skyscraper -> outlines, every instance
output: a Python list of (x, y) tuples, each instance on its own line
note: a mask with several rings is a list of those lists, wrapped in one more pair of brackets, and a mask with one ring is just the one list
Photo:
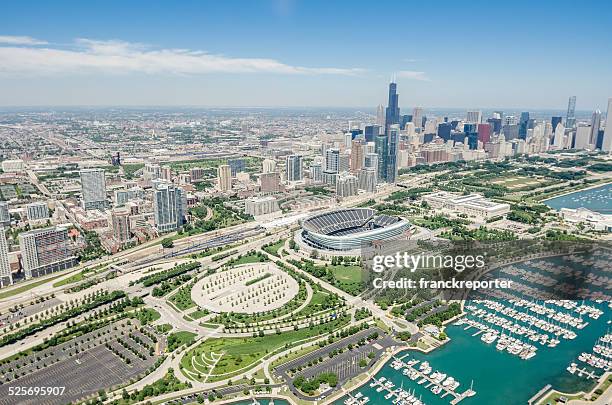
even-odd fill
[(338, 173), (339, 169), (340, 163), (339, 164), (340, 156), (339, 158), (340, 153), (339, 149), (334, 148), (326, 149), (325, 156), (325, 170), (328, 172)]
[(364, 167), (367, 168), (373, 168), (376, 172), (378, 169), (378, 154), (374, 153), (367, 153), (365, 156), (364, 163)]
[(261, 174), (259, 179), (260, 181), (260, 188), (261, 192), (266, 193), (275, 193), (280, 192), (280, 174), (277, 172), (273, 172), (269, 173), (265, 173)]
[(377, 177), (376, 169), (372, 167), (366, 167), (358, 172), (358, 188), (367, 192), (372, 193), (376, 191)]
[(400, 130), (399, 125), (393, 125), (389, 128), (388, 141), (387, 153), (386, 170), (386, 176), (385, 178), (388, 183), (395, 183), (398, 170), (397, 161), (397, 155), (399, 147), (399, 138)]
[(321, 183), (323, 180), (323, 169), (321, 165), (321, 163), (314, 162), (312, 163), (311, 163), (309, 167), (310, 175), (311, 180), (315, 183)]
[(415, 126), (415, 128), (419, 128), (418, 129), (422, 128), (423, 114), (423, 108), (421, 107), (415, 107), (413, 111), (412, 120)]
[(131, 229), (129, 215), (130, 217), (130, 212), (128, 209), (120, 208), (118, 209), (114, 209), (111, 218), (112, 225), (113, 231), (113, 235), (116, 241), (123, 243), (127, 242), (131, 237)]
[(219, 190), (224, 192), (232, 190), (232, 184), (231, 167), (228, 165), (219, 165), (217, 172), (218, 180), (218, 184)]
[(569, 99), (568, 103), (568, 107), (566, 117), (566, 122), (565, 127), (570, 129), (574, 128), (575, 124), (575, 112), (576, 100), (576, 96), (571, 96)]
[(470, 150), (476, 150), (478, 147), (478, 137), (477, 124), (473, 123), (468, 123), (464, 125), (464, 131), (466, 135), (468, 145)]
[(338, 176), (336, 184), (336, 193), (338, 197), (347, 197), (357, 195), (358, 191), (358, 180), (356, 176), (344, 173)]
[(484, 144), (489, 142), (491, 137), (491, 125), (488, 123), (484, 124), (479, 124), (478, 127), (478, 141), (482, 142), (484, 146)]
[(527, 131), (529, 124), (530, 119), (530, 115), (529, 112), (521, 112), (519, 124), (519, 138), (522, 139), (526, 139), (527, 137)]
[(385, 125), (385, 115), (384, 106), (381, 104), (379, 104), (377, 108), (377, 112), (376, 123), (379, 127), (384, 127)]
[(607, 152), (612, 152), (612, 97), (608, 99), (607, 113), (606, 116), (606, 125), (605, 129), (602, 143), (601, 150)]
[(155, 225), (159, 233), (171, 232), (176, 230), (182, 226), (185, 222), (186, 202), (186, 195), (182, 188), (178, 187), (166, 182), (159, 182), (155, 184), (153, 195)]
[(265, 159), (263, 162), (263, 173), (270, 173), (276, 171), (276, 161), (271, 159)]
[(0, 225), (3, 226), (10, 226), (11, 220), (9, 210), (9, 203), (6, 201), (0, 201)]
[(76, 263), (77, 259), (73, 254), (73, 248), (66, 228), (60, 227), (50, 227), (21, 233), (19, 236), (19, 243), (22, 256), (22, 261), (26, 279), (37, 277), (73, 267)]
[(400, 111), (398, 103), (397, 84), (394, 82), (389, 83), (388, 106), (386, 109), (385, 122), (385, 134), (388, 135), (390, 126), (392, 125), (399, 124), (400, 116)]
[(591, 131), (589, 143), (592, 145), (596, 145), (597, 141), (597, 139), (601, 124), (601, 112), (598, 108), (598, 110), (594, 111), (592, 115), (591, 124)]
[(303, 176), (303, 164), (301, 155), (288, 155), (286, 161), (286, 177), (287, 181), (298, 181), (302, 180)]
[(94, 168), (92, 169), (84, 169), (80, 171), (80, 175), (82, 192), (82, 205), (85, 210), (99, 209), (101, 210), (106, 208), (106, 194), (105, 171), (99, 168)]
[(376, 136), (379, 135), (381, 126), (375, 125), (366, 125), (364, 131), (365, 142), (372, 142), (374, 141)]
[(375, 151), (378, 157), (378, 181), (386, 181), (387, 151), (388, 147), (387, 146), (387, 137), (384, 135), (380, 135), (376, 137), (375, 144)]
[(235, 159), (228, 159), (227, 164), (230, 166), (231, 172), (232, 177), (236, 177), (236, 174), (240, 172), (244, 172), (245, 170), (245, 163), (244, 159), (240, 159), (239, 158)]
[(553, 134), (556, 129), (557, 125), (560, 123), (562, 123), (562, 117), (558, 116), (553, 116), (551, 119), (551, 123), (553, 130)]
[(8, 255), (8, 246), (5, 234), (4, 228), (0, 226), (0, 287), (4, 287), (13, 283), (9, 260)]
[(364, 147), (363, 143), (357, 140), (353, 140), (351, 149), (350, 166), (350, 170), (355, 173), (363, 167), (364, 159)]
[(469, 123), (474, 123), (478, 124), (481, 123), (482, 119), (482, 112), (480, 111), (467, 111), (466, 117), (466, 121)]

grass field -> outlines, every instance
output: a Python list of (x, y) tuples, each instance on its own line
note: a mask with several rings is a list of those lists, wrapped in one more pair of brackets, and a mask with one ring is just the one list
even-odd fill
[(221, 338), (209, 339), (188, 352), (181, 360), (181, 364), (191, 377), (198, 379), (197, 375), (206, 374), (212, 368), (211, 376), (208, 381), (220, 380), (231, 376), (235, 373), (246, 371), (252, 367), (265, 356), (285, 347), (289, 347), (297, 342), (314, 337), (335, 330), (348, 322), (348, 315), (328, 323), (294, 331), (289, 331), (277, 334), (268, 334), (263, 337), (233, 338)]
[(197, 334), (191, 332), (185, 331), (180, 331), (169, 334), (167, 339), (168, 343), (168, 351), (172, 351), (184, 344), (188, 345), (192, 344)]
[(50, 282), (59, 278), (66, 274), (60, 274), (60, 275), (42, 280), (36, 281), (11, 290), (0, 293), (0, 299), (7, 298), (27, 291), (43, 284)]
[(341, 282), (353, 283), (362, 281), (362, 269), (360, 266), (352, 265), (338, 265), (330, 267), (336, 279)]
[(286, 239), (282, 239), (280, 240), (274, 244), (263, 248), (265, 251), (275, 256), (280, 257), (279, 253), (277, 252), (284, 246)]

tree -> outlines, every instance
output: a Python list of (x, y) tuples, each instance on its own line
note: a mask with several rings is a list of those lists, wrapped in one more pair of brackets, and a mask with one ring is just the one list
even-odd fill
[(168, 248), (172, 248), (174, 246), (173, 244), (173, 240), (170, 238), (164, 238), (161, 242), (162, 247), (166, 249)]

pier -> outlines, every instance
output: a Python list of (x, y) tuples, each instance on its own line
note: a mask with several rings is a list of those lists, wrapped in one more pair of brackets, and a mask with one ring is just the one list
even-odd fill
[(441, 382), (439, 384), (429, 376), (425, 374), (413, 366), (409, 366), (400, 359), (394, 356), (394, 360), (400, 362), (402, 366), (401, 368), (407, 368), (413, 370), (417, 373), (420, 378), (424, 379), (429, 383), (424, 387), (429, 388), (434, 385), (440, 388), (443, 392), (441, 398), (451, 395), (453, 398), (450, 402), (450, 404), (457, 404), (464, 399), (473, 396), (477, 393), (471, 388), (460, 394), (448, 388), (443, 386)]

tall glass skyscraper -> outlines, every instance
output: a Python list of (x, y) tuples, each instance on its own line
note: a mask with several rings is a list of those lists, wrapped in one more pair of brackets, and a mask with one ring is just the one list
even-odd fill
[(399, 146), (399, 137), (400, 131), (399, 124), (394, 124), (389, 129), (388, 140), (387, 161), (386, 170), (387, 168), (386, 178), (387, 183), (394, 183), (398, 172), (397, 161), (397, 157)]
[(565, 127), (568, 128), (574, 128), (576, 120), (575, 119), (576, 96), (571, 96), (569, 99), (568, 103), (568, 107), (566, 117), (566, 122)]
[(389, 83), (388, 107), (386, 109), (385, 134), (389, 135), (389, 129), (391, 125), (399, 124), (400, 116), (400, 111), (398, 103), (397, 84), (394, 82)]
[(526, 139), (527, 135), (527, 131), (530, 119), (530, 117), (529, 112), (521, 112), (519, 126), (519, 138), (522, 139)]

